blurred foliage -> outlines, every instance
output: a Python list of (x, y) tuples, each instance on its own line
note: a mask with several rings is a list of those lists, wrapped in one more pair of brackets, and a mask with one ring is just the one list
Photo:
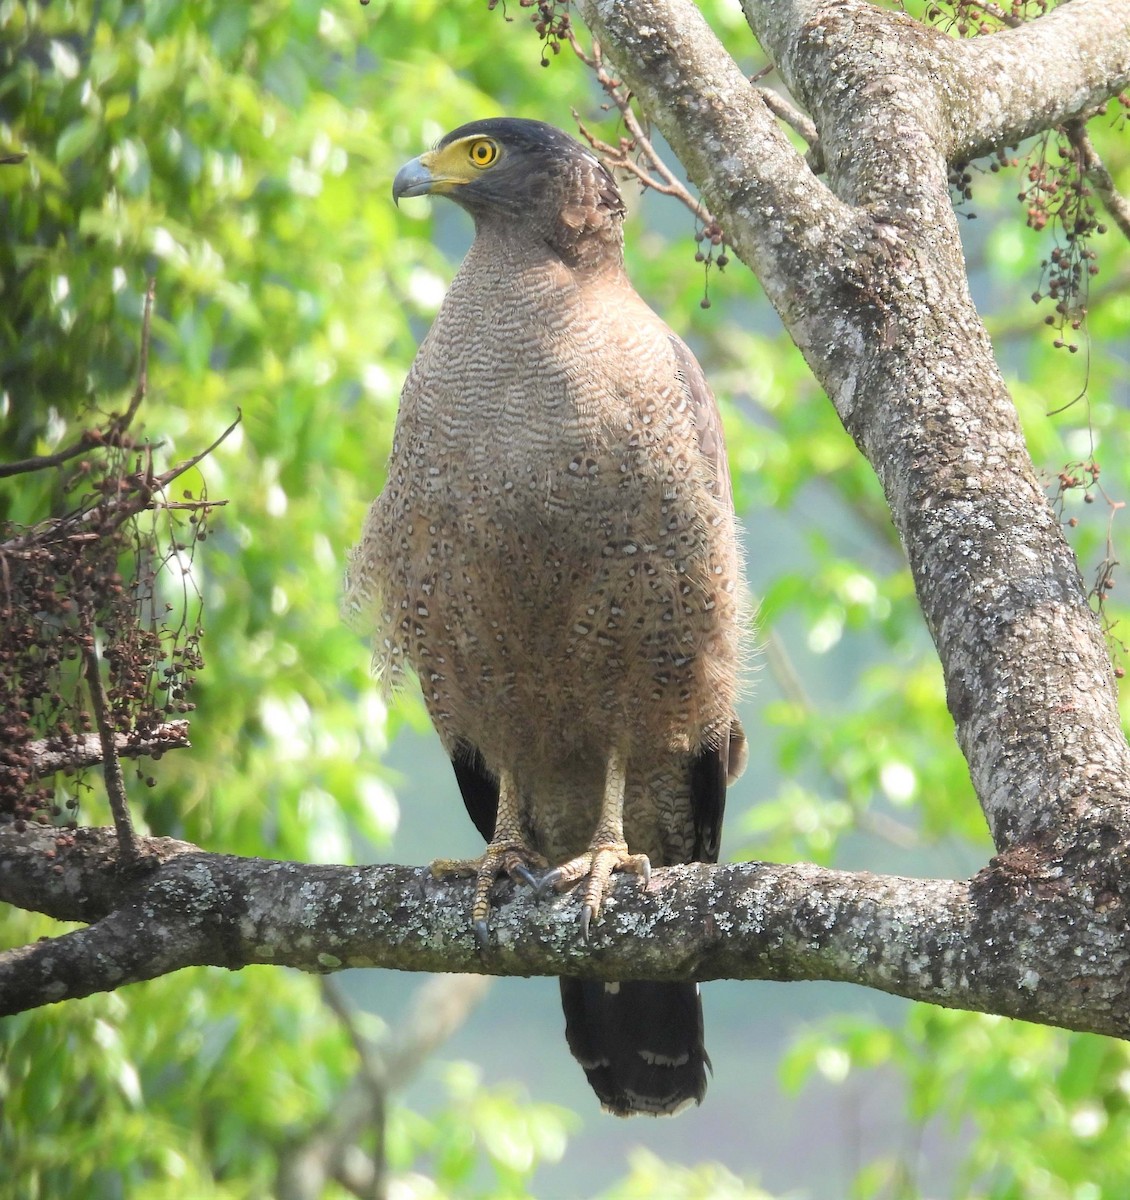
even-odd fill
[[(388, 851), (399, 811), (381, 756), (400, 725), (423, 721), (411, 695), (386, 711), (367, 675), (364, 650), (336, 612), (345, 552), (381, 482), (399, 384), (468, 236), (462, 215), (424, 201), (396, 211), (388, 187), (398, 165), (459, 122), (504, 111), (570, 125), (573, 106), (594, 128), (615, 132), (598, 94), (566, 50), (546, 70), (525, 10), (421, 0), (376, 0), (368, 7), (274, 0), (249, 5), (0, 0), (0, 154), (27, 153), (24, 163), (0, 167), (0, 457), (11, 459), (64, 446), (97, 410), (123, 409), (134, 381), (145, 278), (158, 278), (150, 400), (142, 418), (165, 466), (206, 446), (241, 410), (242, 426), (201, 468), (211, 496), (231, 501), (192, 567), (205, 607), (205, 666), (194, 692), (193, 749), (162, 760), (156, 788), (132, 794), (140, 826), (217, 850), (319, 861), (349, 859), (359, 841)], [(988, 840), (945, 707), (942, 680), (878, 486), (743, 267), (711, 275), (708, 314), (687, 213), (630, 185), (629, 268), (641, 291), (697, 349), (723, 400), (740, 509), (749, 514), (749, 573), (762, 602), (754, 767), (731, 802), (731, 853), (884, 869), (944, 871), (984, 858)], [(22, 1197), (245, 1197), (271, 1194), (277, 1154), (315, 1126), (357, 1066), (347, 1037), (322, 1007), (312, 980), (257, 968), (236, 974), (196, 970), (0, 1025), (0, 1172)], [(903, 1026), (835, 1023), (805, 1032), (784, 1063), (789, 1084), (893, 1076), (905, 1093), (905, 1147), (864, 1153), (854, 1196), (1120, 1199), (1129, 1177), (1126, 1048), (1105, 1040), (913, 1005)], [(1101, 464), (1100, 486), (1070, 488), (1061, 504), (1087, 578), (1117, 553), (1130, 486), (1130, 259), (1116, 232), (1095, 236), (1088, 332), (1080, 354), (1055, 349), (1032, 300), (1050, 243), (1024, 224), (1021, 172), (973, 167), (965, 227), (973, 290), (985, 312), (1049, 496), (1068, 464)], [(574, 1118), (452, 1066), (434, 1110), (391, 1112), (388, 1159), (404, 1196), (526, 1196), (538, 1165), (565, 1157)], [(718, 1163), (678, 1167), (639, 1151), (609, 1197), (765, 1195)], [(0, 489), (0, 517), (25, 521), (48, 511), (56, 482), (45, 474)], [(944, 1188), (922, 1177), (915, 1139), (927, 1125), (964, 1165)], [(1130, 163), (1114, 114), (1093, 120), (1090, 134), (1125, 191)], [(705, 6), (750, 72), (763, 65), (733, 4)], [(56, 925), (21, 914), (5, 916), (9, 945), (59, 931)], [(1118, 577), (1104, 606), (1117, 640), (1125, 614)], [(81, 793), (82, 819), (105, 824), (103, 800)]]
[[(423, 1197), (449, 1195), (480, 1195), (519, 1200), (530, 1195), (528, 1188), (531, 1173), (539, 1163), (560, 1161), (566, 1151), (567, 1133), (578, 1124), (575, 1115), (567, 1110), (533, 1102), (519, 1089), (509, 1086), (485, 1089), (478, 1069), (465, 1063), (450, 1066), (444, 1074), (448, 1105), (427, 1119), (399, 1108), (389, 1129), (389, 1164), (395, 1169), (405, 1170), (422, 1161), (431, 1165), (431, 1175), (419, 1175), (410, 1185), (409, 1195)], [(481, 1169), (484, 1158), (491, 1168), (492, 1179), (484, 1186)]]
[(884, 1028), (868, 1022), (835, 1022), (798, 1040), (784, 1060), (782, 1074), (787, 1086), (798, 1087), (814, 1073), (840, 1086), (856, 1073), (895, 1068), (907, 1085), (906, 1126), (901, 1151), (876, 1157), (857, 1177), (852, 1195), (860, 1200), (891, 1196), (915, 1197), (940, 1194), (927, 1179), (919, 1149), (931, 1125), (943, 1137), (964, 1137), (970, 1147), (950, 1194), (974, 1200), (1111, 1200), (1124, 1195), (1130, 1172), (1130, 1050), (1125, 1043), (1089, 1035), (1072, 1035), (984, 1014), (962, 1013), (916, 1004), (902, 1029)]
[(769, 1194), (756, 1185), (744, 1182), (725, 1168), (715, 1163), (704, 1163), (691, 1168), (675, 1167), (644, 1150), (637, 1150), (630, 1155), (631, 1172), (624, 1181), (602, 1195), (601, 1200), (650, 1200), (661, 1195), (667, 1200), (772, 1200)]

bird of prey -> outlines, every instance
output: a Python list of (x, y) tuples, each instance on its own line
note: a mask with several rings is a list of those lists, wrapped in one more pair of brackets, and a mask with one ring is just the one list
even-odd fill
[[(622, 249), (624, 206), (613, 177), (589, 150), (553, 126), (530, 120), (494, 119), (465, 124), (398, 172), (393, 197), (448, 196), (474, 219), (475, 238), (403, 387), (386, 482), (351, 556), (346, 603), (375, 626), (375, 667), (390, 684), (408, 667), (419, 677), (427, 709), (451, 760), (469, 816), (488, 843), (482, 857), (465, 866), (477, 875), (472, 920), (481, 943), (487, 943), (492, 885), (505, 873), (545, 892), (578, 885), (584, 936), (598, 919), (612, 872), (632, 872), (646, 884), (652, 866), (717, 860), (726, 786), (743, 764), (744, 740), (734, 714), (746, 612), (741, 567), (719, 412), (699, 365), (687, 347), (641, 299), (624, 273)], [(697, 986), (692, 983), (596, 982), (561, 979), (568, 1042), (604, 1107), (617, 1115), (674, 1113), (705, 1095), (707, 1062)]]

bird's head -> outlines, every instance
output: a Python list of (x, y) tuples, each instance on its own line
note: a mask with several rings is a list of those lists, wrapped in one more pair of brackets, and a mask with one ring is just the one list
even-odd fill
[(611, 256), (619, 260), (624, 205), (611, 174), (586, 147), (553, 126), (532, 120), (497, 118), (468, 123), (445, 135), (434, 149), (404, 165), (394, 178), (393, 199), (429, 194), (446, 195), (470, 213), (479, 228), (503, 231), (508, 237), (531, 236), (547, 243), (571, 265), (592, 265)]

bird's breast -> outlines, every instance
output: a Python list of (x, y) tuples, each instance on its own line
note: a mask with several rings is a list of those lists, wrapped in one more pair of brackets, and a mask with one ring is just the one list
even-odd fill
[(738, 571), (730, 505), (716, 496), (712, 469), (698, 450), (692, 412), (672, 356), (668, 330), (641, 303), (598, 288), (587, 298), (572, 286), (501, 299), (453, 288), (405, 383), (386, 488), (374, 506), (367, 530), (375, 592), (380, 598), (378, 640), (389, 666), (407, 661), (419, 675), (433, 720), (447, 741), (468, 740), (493, 764), (519, 744), (531, 762), (587, 754), (625, 723), (654, 733), (657, 746), (695, 746), (703, 732), (728, 717), (734, 687), (718, 685), (722, 663), (734, 656), (723, 635), (734, 606)]

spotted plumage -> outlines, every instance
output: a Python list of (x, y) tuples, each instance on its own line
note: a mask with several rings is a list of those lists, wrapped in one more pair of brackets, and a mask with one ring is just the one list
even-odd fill
[[(586, 149), (550, 125), (505, 119), (463, 125), (398, 174), (394, 195), (447, 194), (475, 218), (476, 237), (404, 384), (385, 488), (373, 505), (351, 563), (347, 600), (373, 623), (376, 671), (392, 685), (408, 667), (415, 672), (473, 820), (491, 846), (477, 864), (476, 928), (485, 937), (490, 885), (502, 871), (547, 882), (559, 887), (582, 880), (585, 929), (599, 914), (609, 873), (717, 857), (727, 774), (735, 771), (741, 737), (734, 715), (745, 614), (732, 502), (717, 409), (694, 356), (636, 294), (621, 266), (623, 204), (611, 175)], [(700, 1011), (694, 985), (636, 983), (609, 986), (562, 980), (569, 1042), (606, 1107), (618, 1113), (675, 1111), (706, 1089)]]

